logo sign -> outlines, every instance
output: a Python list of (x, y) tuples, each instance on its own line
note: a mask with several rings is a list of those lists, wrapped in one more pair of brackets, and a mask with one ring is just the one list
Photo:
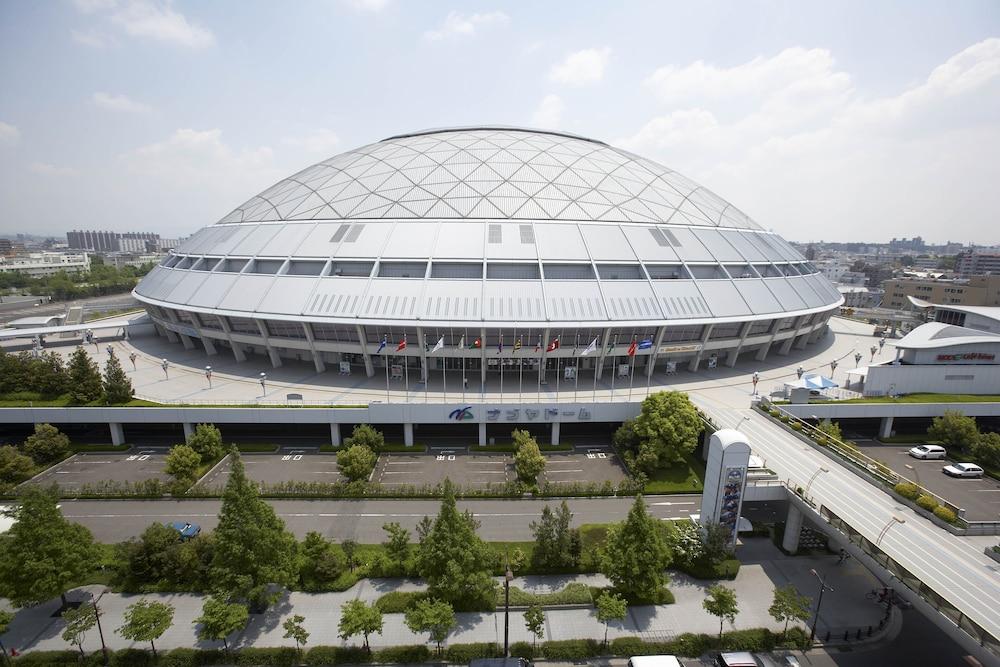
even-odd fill
[(528, 408), (530, 409), (525, 409), (525, 414), (528, 420), (532, 420), (536, 419), (540, 412), (536, 409), (532, 409)]
[(545, 408), (545, 418), (554, 418), (558, 416), (560, 410), (553, 408)]
[(967, 361), (976, 360), (993, 361), (995, 358), (995, 354), (985, 353), (980, 353), (975, 353), (945, 354), (937, 355), (937, 361)]
[(474, 419), (471, 406), (466, 406), (466, 407), (455, 409), (449, 414), (449, 418), (458, 421), (470, 420)]
[(509, 421), (516, 421), (519, 417), (520, 409), (508, 409), (506, 412), (506, 419)]
[(683, 353), (696, 352), (702, 349), (702, 344), (690, 344), (688, 345), (664, 345), (659, 348), (659, 354), (678, 354)]
[(491, 421), (495, 421), (499, 418), (501, 411), (500, 409), (490, 409), (487, 413), (487, 419)]
[(581, 408), (578, 414), (578, 419), (583, 420), (587, 420), (591, 419), (591, 415), (590, 411), (584, 408)]

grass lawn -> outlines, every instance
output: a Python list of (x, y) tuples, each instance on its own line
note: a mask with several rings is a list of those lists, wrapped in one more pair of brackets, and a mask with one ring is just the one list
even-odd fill
[(644, 488), (644, 493), (652, 494), (694, 493), (702, 491), (704, 487), (705, 463), (693, 455), (688, 455), (683, 463), (668, 468), (655, 470), (649, 477), (649, 481)]
[(891, 398), (887, 396), (879, 397), (871, 397), (838, 401), (838, 403), (850, 404), (857, 403), (967, 403), (1000, 402), (1000, 395), (941, 394), (925, 393), (914, 393)]

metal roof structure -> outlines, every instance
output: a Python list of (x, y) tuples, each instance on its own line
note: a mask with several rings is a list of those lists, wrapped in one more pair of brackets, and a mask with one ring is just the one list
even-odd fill
[(929, 322), (914, 329), (893, 345), (900, 349), (930, 349), (965, 345), (1000, 344), (1000, 334), (996, 334), (938, 322)]

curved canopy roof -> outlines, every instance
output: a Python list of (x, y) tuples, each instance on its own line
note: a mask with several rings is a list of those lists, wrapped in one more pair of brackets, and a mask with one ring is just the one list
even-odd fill
[(224, 217), (220, 223), (237, 223), (303, 220), (386, 219), (441, 219), (556, 220), (659, 223), (761, 230), (748, 216), (710, 191), (670, 169), (604, 143), (562, 133), (501, 127), (481, 127), (435, 130), (395, 136), (327, 159), (271, 186)]
[(894, 344), (899, 349), (931, 349), (954, 346), (969, 345), (996, 344), (1000, 343), (1000, 335), (952, 325), (939, 322), (929, 322), (914, 329)]

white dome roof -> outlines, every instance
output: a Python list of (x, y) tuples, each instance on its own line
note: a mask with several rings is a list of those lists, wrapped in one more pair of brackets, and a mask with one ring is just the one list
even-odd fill
[(634, 222), (761, 229), (746, 215), (710, 191), (665, 167), (600, 142), (566, 134), (513, 128), (482, 127), (435, 130), (397, 136), (341, 154), (314, 165), (274, 185), (234, 210), (219, 222), (234, 223), (302, 220), (464, 218), (487, 219)]

